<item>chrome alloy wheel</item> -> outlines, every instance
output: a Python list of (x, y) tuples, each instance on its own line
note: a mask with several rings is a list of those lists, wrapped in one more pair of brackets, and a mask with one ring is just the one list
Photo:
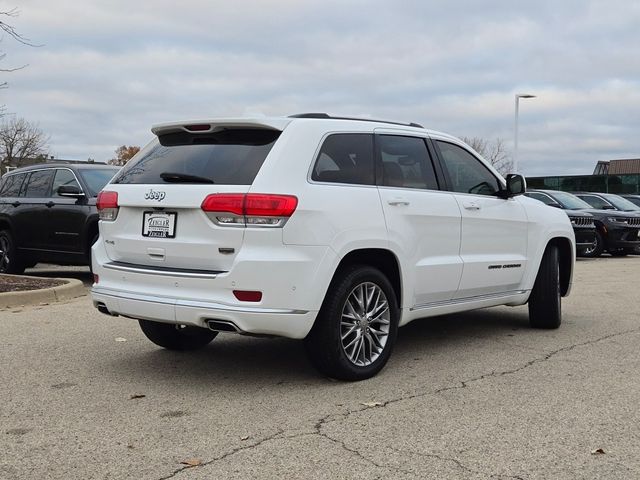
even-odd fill
[(583, 255), (592, 255), (596, 250), (598, 246), (597, 236), (596, 239), (589, 247), (584, 248), (583, 253)]
[(371, 364), (382, 354), (388, 339), (390, 327), (390, 311), (386, 295), (378, 285), (370, 282), (365, 282), (356, 286), (348, 296), (342, 310), (340, 334), (343, 350), (350, 361), (357, 366), (367, 366)]

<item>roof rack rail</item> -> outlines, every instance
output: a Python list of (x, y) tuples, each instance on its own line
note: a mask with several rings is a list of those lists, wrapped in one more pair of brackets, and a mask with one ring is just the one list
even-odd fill
[(331, 116), (326, 113), (302, 113), (298, 114), (290, 115), (289, 118), (301, 118), (324, 119), (347, 120), (364, 121), (369, 122), (384, 123), (388, 124), (397, 125), (408, 126), (418, 128), (425, 128), (421, 125), (413, 122), (409, 123), (398, 122), (383, 120), (371, 119), (365, 118), (349, 117)]

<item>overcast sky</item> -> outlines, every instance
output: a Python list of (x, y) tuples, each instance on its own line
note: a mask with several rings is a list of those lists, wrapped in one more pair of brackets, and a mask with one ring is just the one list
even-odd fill
[(519, 170), (527, 175), (590, 174), (597, 160), (640, 157), (640, 8), (638, 0), (576, 1), (381, 1), (213, 0), (165, 1), (26, 0), (0, 3), (4, 11), (17, 6), (21, 16), (8, 21), (41, 48), (23, 46), (4, 36), (0, 47), (7, 55), (0, 64), (4, 68), (28, 64), (24, 70), (0, 75), (10, 86), (0, 92), (6, 111), (36, 123), (50, 136), (50, 152), (60, 158), (108, 160), (118, 145), (142, 145), (151, 140), (150, 125), (164, 121), (248, 114), (285, 115), (307, 111), (411, 121), (459, 136), (501, 138), (513, 149), (514, 93), (532, 93), (538, 98), (520, 101)]

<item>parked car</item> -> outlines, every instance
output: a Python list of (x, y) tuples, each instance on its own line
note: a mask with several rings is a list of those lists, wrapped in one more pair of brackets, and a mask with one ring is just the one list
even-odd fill
[(603, 210), (597, 209), (577, 196), (570, 193), (550, 190), (530, 190), (530, 192), (536, 192), (545, 194), (558, 204), (559, 208), (568, 210), (572, 213), (582, 211), (593, 215), (596, 228), (595, 246), (582, 250), (582, 255), (588, 257), (599, 257), (605, 250), (614, 256), (622, 256), (632, 253), (636, 253), (640, 247), (640, 218), (631, 212), (624, 212), (611, 209)]
[(93, 303), (102, 313), (139, 319), (140, 328), (152, 342), (169, 349), (187, 350), (205, 346), (221, 331), (303, 339), (311, 361), (325, 375), (354, 381), (374, 376), (388, 362), (398, 327), (420, 318), (498, 305), (529, 305), (530, 325), (540, 328), (557, 328), (561, 322), (561, 297), (569, 294), (575, 255), (574, 235), (567, 216), (524, 196), (525, 182), (521, 175), (508, 175), (506, 180), (459, 139), (411, 124), (329, 117), (325, 114), (305, 114), (287, 118), (227, 119), (162, 124), (151, 128), (157, 138), (136, 155), (99, 195), (100, 237), (92, 249), (95, 280), (92, 290)]
[(618, 195), (609, 193), (583, 192), (576, 192), (575, 195), (586, 202), (594, 208), (605, 210), (615, 210), (623, 212), (630, 212), (634, 214), (640, 214), (640, 208), (632, 202)]
[(39, 262), (44, 262), (65, 265), (91, 265), (90, 249), (98, 235), (98, 215), (95, 207), (97, 194), (119, 169), (108, 165), (52, 163), (35, 165), (14, 170), (4, 175), (0, 182), (0, 273), (18, 274)]
[[(578, 256), (589, 256), (597, 246), (596, 241), (596, 228), (593, 215), (587, 212), (569, 208), (565, 204), (573, 205), (570, 197), (563, 198), (564, 204), (554, 197), (552, 192), (528, 189), (525, 195), (540, 201), (551, 207), (563, 209), (568, 216), (574, 231), (576, 242), (576, 252)], [(562, 198), (565, 192), (559, 192)]]
[(640, 194), (622, 194), (620, 196), (633, 203), (637, 206), (640, 207)]

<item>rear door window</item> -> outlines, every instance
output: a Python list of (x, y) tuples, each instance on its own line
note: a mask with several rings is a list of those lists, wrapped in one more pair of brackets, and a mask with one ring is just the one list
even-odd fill
[(437, 190), (438, 186), (434, 169), (424, 139), (416, 137), (389, 135), (379, 135), (377, 139), (382, 163), (382, 185), (387, 186)]
[(178, 132), (159, 136), (158, 141), (143, 151), (136, 161), (128, 163), (112, 183), (131, 184), (196, 183), (204, 184), (209, 183), (221, 185), (251, 185), (271, 149), (280, 135), (279, 131), (263, 129), (226, 129), (217, 132), (200, 134), (196, 133)]
[(20, 194), (20, 190), (26, 174), (13, 174), (5, 177), (2, 184), (0, 188), (0, 197), (18, 197)]
[(345, 133), (343, 134), (331, 134), (324, 141), (315, 162), (312, 172), (311, 179), (320, 182), (373, 185), (374, 177), (373, 134)]
[(51, 185), (54, 175), (54, 169), (48, 169), (46, 170), (41, 170), (32, 172), (27, 181), (26, 191), (25, 196), (31, 198), (41, 198), (50, 196)]

